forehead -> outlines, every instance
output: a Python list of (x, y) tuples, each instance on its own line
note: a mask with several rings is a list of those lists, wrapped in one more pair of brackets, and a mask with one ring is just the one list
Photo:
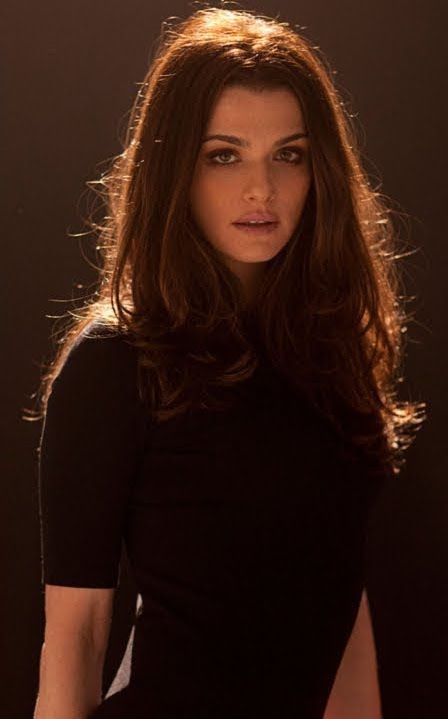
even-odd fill
[(207, 127), (207, 131), (239, 131), (244, 132), (260, 130), (279, 134), (301, 130), (305, 131), (304, 120), (300, 104), (295, 94), (290, 90), (286, 88), (265, 89), (261, 91), (256, 91), (238, 86), (225, 88), (218, 97), (211, 111)]

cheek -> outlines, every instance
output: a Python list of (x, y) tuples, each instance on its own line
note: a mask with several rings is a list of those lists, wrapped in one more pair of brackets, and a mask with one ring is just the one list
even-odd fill
[(206, 236), (212, 235), (218, 226), (219, 226), (225, 221), (228, 214), (227, 203), (230, 199), (230, 194), (222, 190), (221, 186), (216, 181), (212, 181), (208, 178), (201, 178), (193, 183), (190, 193), (190, 202), (192, 215), (195, 221)]
[(285, 204), (294, 211), (300, 213), (306, 201), (310, 187), (311, 181), (311, 177), (308, 175), (301, 175), (292, 182), (287, 182), (283, 183), (280, 196), (283, 197)]
[(192, 212), (196, 219), (199, 219), (202, 213), (203, 208), (207, 205), (208, 200), (206, 187), (203, 179), (200, 175), (196, 175), (193, 179), (190, 190), (189, 196)]
[(195, 179), (192, 185), (190, 193), (190, 200), (193, 212), (198, 216), (202, 218), (210, 218), (211, 215), (225, 214), (226, 205), (229, 201), (231, 196), (231, 190), (235, 191), (235, 182), (231, 183), (221, 178), (211, 176), (210, 174), (201, 174)]
[[(197, 217), (206, 222), (213, 216), (226, 215), (226, 207), (234, 206), (247, 179), (242, 173), (226, 171), (217, 172), (200, 170), (195, 174), (192, 184), (190, 195), (190, 199), (193, 211)], [(279, 210), (283, 209), (293, 222), (301, 212), (305, 203), (311, 181), (311, 174), (301, 169), (296, 173), (283, 168), (278, 172), (273, 174), (272, 179), (274, 186)]]
[(206, 201), (207, 198), (213, 195), (214, 191), (214, 187), (217, 183), (211, 179), (209, 174), (199, 171), (194, 175), (191, 188), (191, 199), (197, 206)]

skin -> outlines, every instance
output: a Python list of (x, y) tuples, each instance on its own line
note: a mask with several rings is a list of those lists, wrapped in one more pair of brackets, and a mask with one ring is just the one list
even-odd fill
[[(239, 86), (224, 89), (218, 98), (211, 113), (204, 135), (219, 134), (234, 135), (248, 142), (248, 147), (242, 147), (230, 142), (216, 139), (203, 142), (196, 162), (190, 193), (192, 216), (206, 238), (218, 251), (229, 268), (240, 279), (244, 298), (248, 304), (253, 302), (267, 262), (275, 257), (289, 241), (300, 220), (311, 182), (312, 176), (308, 137), (293, 140), (276, 147), (276, 141), (298, 132), (307, 132), (299, 102), (293, 92), (285, 88), (268, 89), (258, 92)], [(254, 211), (272, 211), (278, 215), (279, 224), (273, 233), (262, 234), (245, 233), (232, 225), (242, 215)], [(218, 151), (218, 155), (212, 159), (209, 155)]]

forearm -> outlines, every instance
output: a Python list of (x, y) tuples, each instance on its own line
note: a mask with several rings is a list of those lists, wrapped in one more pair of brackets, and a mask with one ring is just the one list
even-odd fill
[(67, 642), (66, 646), (60, 642), (49, 646), (44, 642), (41, 652), (39, 676), (39, 689), (33, 719), (87, 719), (96, 707), (101, 703), (102, 681), (102, 673), (104, 657), (99, 655), (85, 640)]

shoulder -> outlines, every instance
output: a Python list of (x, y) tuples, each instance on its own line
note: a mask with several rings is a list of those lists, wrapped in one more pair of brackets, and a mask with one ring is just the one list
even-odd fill
[(49, 400), (49, 406), (69, 407), (74, 411), (76, 407), (94, 407), (100, 403), (103, 407), (116, 406), (122, 408), (127, 405), (138, 404), (138, 373), (137, 348), (131, 343), (129, 335), (98, 323), (91, 323), (88, 327), (83, 329), (77, 337), (68, 344), (67, 349), (61, 360), (53, 378)]
[(110, 373), (116, 374), (136, 366), (137, 358), (137, 349), (132, 345), (129, 335), (114, 328), (95, 322), (88, 325), (70, 344), (63, 359), (57, 376), (75, 372), (87, 378)]
[(137, 349), (129, 342), (127, 337), (96, 326), (83, 331), (70, 346), (52, 382), (45, 411), (43, 430), (47, 446), (63, 448), (77, 436), (77, 442), (91, 448), (95, 445), (98, 456), (103, 455), (113, 442), (121, 442), (126, 435), (128, 445), (140, 438), (146, 427), (146, 409), (140, 398), (138, 376)]

